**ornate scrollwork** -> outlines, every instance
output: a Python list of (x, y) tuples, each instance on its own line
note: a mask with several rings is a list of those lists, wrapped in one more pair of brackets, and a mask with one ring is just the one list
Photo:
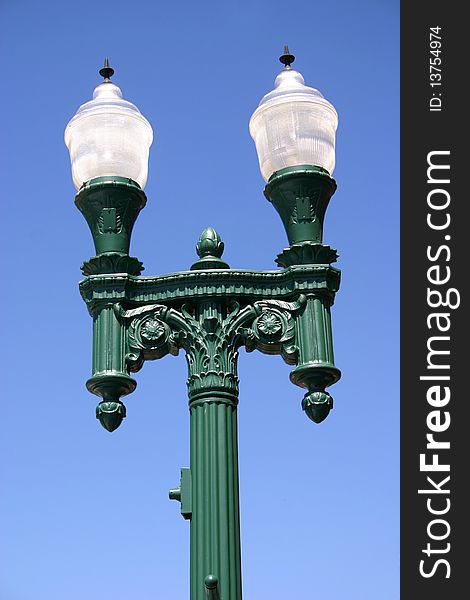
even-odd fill
[(126, 311), (117, 303), (114, 308), (116, 315), (122, 320), (130, 320), (127, 332), (127, 338), (128, 350), (126, 356), (126, 361), (130, 371), (137, 371), (142, 367), (144, 360), (151, 360), (160, 358), (169, 353), (177, 354), (178, 350), (170, 327), (164, 320), (164, 315), (169, 311), (166, 307), (159, 305), (152, 305)]
[[(128, 335), (129, 355), (135, 355), (141, 351), (144, 359), (158, 359), (170, 352), (171, 348), (171, 331), (168, 325), (159, 319), (154, 313), (150, 313), (141, 318), (133, 319), (128, 330)], [(132, 356), (129, 356), (130, 361)]]
[(288, 364), (295, 364), (296, 352), (294, 341), (294, 315), (306, 301), (302, 296), (298, 302), (284, 302), (271, 300), (261, 301), (242, 307), (235, 300), (226, 304), (216, 300), (209, 300), (192, 305), (186, 304), (177, 309), (155, 304), (125, 311), (118, 303), (114, 309), (119, 319), (128, 321), (127, 335), (128, 349), (126, 360), (131, 371), (138, 371), (146, 360), (158, 359), (169, 353), (176, 355), (181, 347), (185, 350), (188, 366), (188, 387), (192, 402), (216, 390), (225, 392), (230, 401), (235, 401), (238, 394), (237, 360), (239, 347), (245, 346), (248, 352), (257, 349), (268, 354), (281, 354)]
[(305, 297), (301, 296), (298, 302), (286, 302), (271, 300), (256, 302), (254, 306), (258, 314), (253, 323), (251, 329), (252, 336), (248, 345), (247, 350), (257, 349), (268, 354), (281, 354), (284, 360), (289, 364), (295, 364), (296, 360), (297, 350), (295, 344), (295, 324), (293, 316), (305, 303)]
[(255, 315), (253, 307), (249, 306), (241, 308), (238, 302), (232, 302), (225, 308), (218, 302), (207, 301), (199, 304), (193, 308), (188, 305), (182, 306), (182, 314), (186, 328), (180, 337), (181, 345), (185, 348), (188, 365), (188, 386), (191, 402), (195, 402), (210, 394), (215, 390), (222, 391), (227, 395), (227, 401), (236, 402), (238, 394), (238, 378), (237, 369), (238, 349), (246, 342), (247, 330), (242, 326), (252, 322)]

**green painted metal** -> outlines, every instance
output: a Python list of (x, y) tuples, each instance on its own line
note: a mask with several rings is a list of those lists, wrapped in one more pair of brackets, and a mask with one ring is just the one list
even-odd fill
[(218, 581), (217, 577), (211, 574), (206, 577), (204, 582), (207, 598), (210, 600), (220, 600)]
[(282, 220), (291, 246), (303, 242), (311, 242), (321, 244), (323, 235), (323, 223), (326, 210), (331, 197), (336, 189), (336, 183), (325, 169), (309, 165), (301, 165), (280, 170), (274, 173), (269, 179), (264, 192), (267, 199), (274, 205)]
[(191, 270), (218, 269), (225, 268), (229, 268), (229, 265), (224, 261), (221, 258), (224, 249), (224, 245), (218, 233), (211, 227), (204, 229), (196, 246), (196, 250), (199, 257), (199, 260), (192, 265)]
[(85, 275), (100, 273), (125, 272), (135, 275), (139, 275), (143, 268), (142, 263), (135, 258), (129, 256), (130, 240), (134, 224), (141, 210), (146, 205), (146, 195), (136, 182), (127, 178), (112, 176), (93, 178), (81, 187), (75, 199), (76, 206), (84, 216), (89, 226), (94, 240), (96, 255), (82, 264), (82, 270)]
[(113, 303), (101, 307), (94, 316), (93, 325), (93, 343), (92, 376), (86, 384), (89, 391), (103, 398), (97, 408), (96, 416), (108, 431), (113, 431), (119, 426), (126, 415), (126, 409), (119, 398), (130, 393), (136, 388), (136, 381), (130, 377), (126, 361), (126, 330), (117, 317), (113, 308)]
[(237, 431), (238, 380), (237, 365), (239, 347), (279, 355), (293, 368), (291, 382), (307, 390), (301, 404), (308, 417), (318, 423), (325, 419), (332, 407), (332, 399), (326, 389), (340, 378), (340, 373), (334, 364), (330, 310), (340, 283), (340, 271), (331, 265), (337, 258), (336, 250), (322, 244), (323, 219), (330, 198), (337, 185), (324, 169), (307, 165), (278, 171), (267, 183), (265, 194), (281, 215), (291, 245), (276, 257), (282, 270), (255, 271), (229, 268), (222, 258), (223, 243), (216, 231), (209, 227), (204, 230), (197, 245), (198, 259), (189, 270), (155, 277), (139, 277), (143, 264), (128, 255), (133, 224), (145, 202), (145, 196), (135, 182), (121, 178), (101, 178), (83, 185), (75, 202), (87, 220), (93, 235), (97, 255), (83, 265), (85, 280), (80, 283), (80, 291), (93, 318), (93, 372), (87, 388), (102, 398), (96, 416), (109, 432), (119, 426), (126, 412), (121, 397), (135, 390), (136, 382), (130, 375), (140, 370), (146, 361), (185, 351), (188, 367), (188, 390), (190, 421), (190, 469), (181, 469), (180, 487), (170, 490), (170, 498), (180, 501), (182, 517), (190, 521), (190, 578), (191, 600), (242, 600)]
[(235, 270), (187, 271), (154, 277), (132, 277), (125, 273), (91, 276), (80, 282), (80, 291), (91, 315), (95, 314), (100, 307), (112, 302), (135, 306), (142, 306), (155, 303), (174, 305), (186, 302), (197, 302), (208, 297), (232, 299), (241, 302), (248, 300), (278, 299), (287, 301), (300, 295), (315, 291), (334, 297), (340, 283), (340, 270), (327, 264), (311, 264), (307, 265), (295, 265), (283, 270), (261, 271)]
[(218, 577), (221, 597), (233, 600), (241, 600), (242, 594), (241, 581), (239, 491), (237, 432), (237, 396), (227, 391), (215, 390), (212, 394), (190, 404), (191, 442), (190, 441), (191, 469), (193, 480), (193, 509), (190, 528), (190, 599), (199, 600), (204, 597), (204, 582), (207, 574), (214, 574)]
[(306, 296), (306, 302), (296, 318), (296, 339), (298, 350), (297, 365), (290, 375), (291, 381), (297, 385), (309, 389), (302, 402), (302, 407), (309, 418), (318, 423), (325, 420), (334, 404), (332, 398), (324, 389), (336, 382), (340, 377), (340, 371), (335, 367), (334, 362), (330, 312), (331, 300), (327, 295), (315, 293)]
[(184, 519), (191, 519), (192, 513), (192, 489), (191, 470), (188, 468), (181, 468), (180, 486), (178, 488), (170, 489), (169, 492), (169, 499), (180, 501), (180, 511)]
[(92, 179), (81, 187), (75, 199), (75, 203), (86, 219), (92, 234), (97, 255), (105, 253), (114, 253), (128, 254), (132, 229), (140, 211), (146, 205), (146, 195), (136, 182), (128, 178), (106, 176)]

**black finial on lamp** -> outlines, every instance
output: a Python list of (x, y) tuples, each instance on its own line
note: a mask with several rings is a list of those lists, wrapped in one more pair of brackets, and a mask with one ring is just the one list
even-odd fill
[(287, 44), (284, 47), (284, 54), (280, 56), (279, 60), (280, 60), (281, 63), (285, 65), (285, 68), (290, 68), (291, 62), (292, 64), (295, 60), (295, 56), (289, 53), (289, 49)]
[(109, 59), (105, 57), (104, 63), (104, 67), (99, 70), (99, 74), (103, 77), (105, 81), (109, 81), (111, 76), (112, 77), (114, 73), (114, 69), (109, 66)]

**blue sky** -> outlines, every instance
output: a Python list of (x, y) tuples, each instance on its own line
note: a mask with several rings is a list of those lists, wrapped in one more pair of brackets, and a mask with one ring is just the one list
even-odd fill
[(154, 128), (147, 188), (148, 202), (133, 233), (132, 254), (144, 261), (147, 275), (184, 270), (195, 261), (195, 243), (203, 227), (215, 226), (226, 244), (224, 257), (231, 266), (270, 270), (287, 241), (279, 217), (265, 199), (254, 146), (248, 132), (248, 121), (259, 100), (273, 86), (283, 45), (287, 42), (307, 83), (321, 90), (338, 110), (336, 193), (327, 212), (324, 240), (340, 252), (342, 286), (333, 308), (335, 359), (344, 376), (331, 390), (336, 407), (321, 426), (310, 422), (299, 407), (303, 392), (288, 381), (289, 367), (279, 358), (241, 352), (239, 426), (244, 597), (251, 599), (391, 600), (398, 597), (399, 458), (398, 347), (399, 41), (397, 1), (263, 1), (189, 2), (83, 0), (79, 3), (1, 0), (0, 9), (0, 71), (2, 75), (0, 152), (2, 220), (1, 253), (3, 268), (0, 299), (2, 308), (0, 476), (0, 599), (5, 600), (175, 600), (188, 597), (189, 528), (166, 493), (179, 482), (179, 467), (189, 465), (189, 422), (186, 397), (184, 355), (147, 363), (137, 375), (138, 389), (127, 401), (128, 418), (112, 436), (94, 418), (96, 399), (84, 389), (91, 367), (91, 321), (78, 292), (80, 264), (94, 253), (86, 221), (75, 208), (68, 153), (63, 140), (64, 127), (79, 105), (90, 98), (104, 57), (108, 55), (125, 97), (137, 104)]

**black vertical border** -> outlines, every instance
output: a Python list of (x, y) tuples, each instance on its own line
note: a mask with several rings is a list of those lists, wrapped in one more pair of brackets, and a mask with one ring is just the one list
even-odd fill
[[(470, 133), (470, 95), (467, 91), (470, 69), (467, 46), (470, 40), (470, 31), (463, 14), (464, 3), (431, 1), (401, 2), (401, 260), (401, 557), (401, 600), (450, 600), (466, 597), (470, 572), (469, 530), (470, 488), (470, 396), (469, 392), (470, 358), (467, 340), (470, 336), (469, 287), (470, 232), (469, 228), (470, 196), (466, 180), (470, 175), (470, 153), (465, 146)], [(426, 450), (428, 428), (426, 420), (429, 412), (437, 409), (428, 404), (426, 394), (428, 388), (440, 382), (420, 381), (420, 375), (450, 375), (450, 381), (440, 383), (450, 387), (451, 397), (448, 405), (439, 410), (449, 412), (451, 420), (448, 430), (435, 435), (436, 440), (450, 441), (450, 450), (439, 450), (439, 463), (450, 463), (450, 472), (420, 472), (419, 455), (427, 452), (429, 463), (434, 450)], [(442, 90), (430, 86), (430, 27), (441, 27)], [(435, 160), (450, 164), (450, 185), (436, 185), (427, 183), (428, 152), (450, 150), (450, 156)], [(428, 307), (427, 287), (443, 291), (454, 287), (460, 294), (460, 306), (456, 309)], [(428, 369), (428, 339), (435, 335), (450, 336), (449, 342), (435, 340), (433, 348), (449, 349), (451, 354), (440, 356), (440, 364), (450, 364), (449, 371)], [(427, 196), (432, 187), (447, 189), (452, 200), (447, 210), (433, 211), (428, 207)], [(435, 323), (430, 330), (426, 321), (431, 312), (444, 312), (450, 314), (451, 327), (447, 333), (436, 331)], [(429, 538), (428, 529), (431, 520), (444, 518), (451, 528), (448, 537), (440, 541)], [(427, 273), (429, 266), (439, 264), (443, 275), (448, 265), (451, 274), (448, 284), (430, 285)], [(434, 211), (436, 222), (448, 212), (451, 219), (448, 229), (440, 231), (431, 229), (427, 224), (427, 214)], [(425, 477), (431, 476), (438, 485), (450, 474), (450, 480), (440, 488), (450, 490), (449, 494), (419, 494), (418, 489), (434, 489)], [(434, 91), (442, 94), (442, 111), (429, 111), (429, 103)], [(441, 515), (431, 515), (426, 504), (429, 497), (432, 509), (445, 509), (450, 499), (450, 511)], [(431, 528), (433, 535), (442, 536), (447, 532), (444, 524), (435, 523)], [(450, 255), (444, 249), (433, 263), (427, 256), (428, 246), (433, 257), (444, 244), (449, 247)], [(419, 572), (422, 559), (424, 572), (435, 574), (426, 578)], [(424, 554), (428, 544), (439, 553)], [(447, 560), (450, 568), (444, 563), (436, 564), (439, 559)]]

